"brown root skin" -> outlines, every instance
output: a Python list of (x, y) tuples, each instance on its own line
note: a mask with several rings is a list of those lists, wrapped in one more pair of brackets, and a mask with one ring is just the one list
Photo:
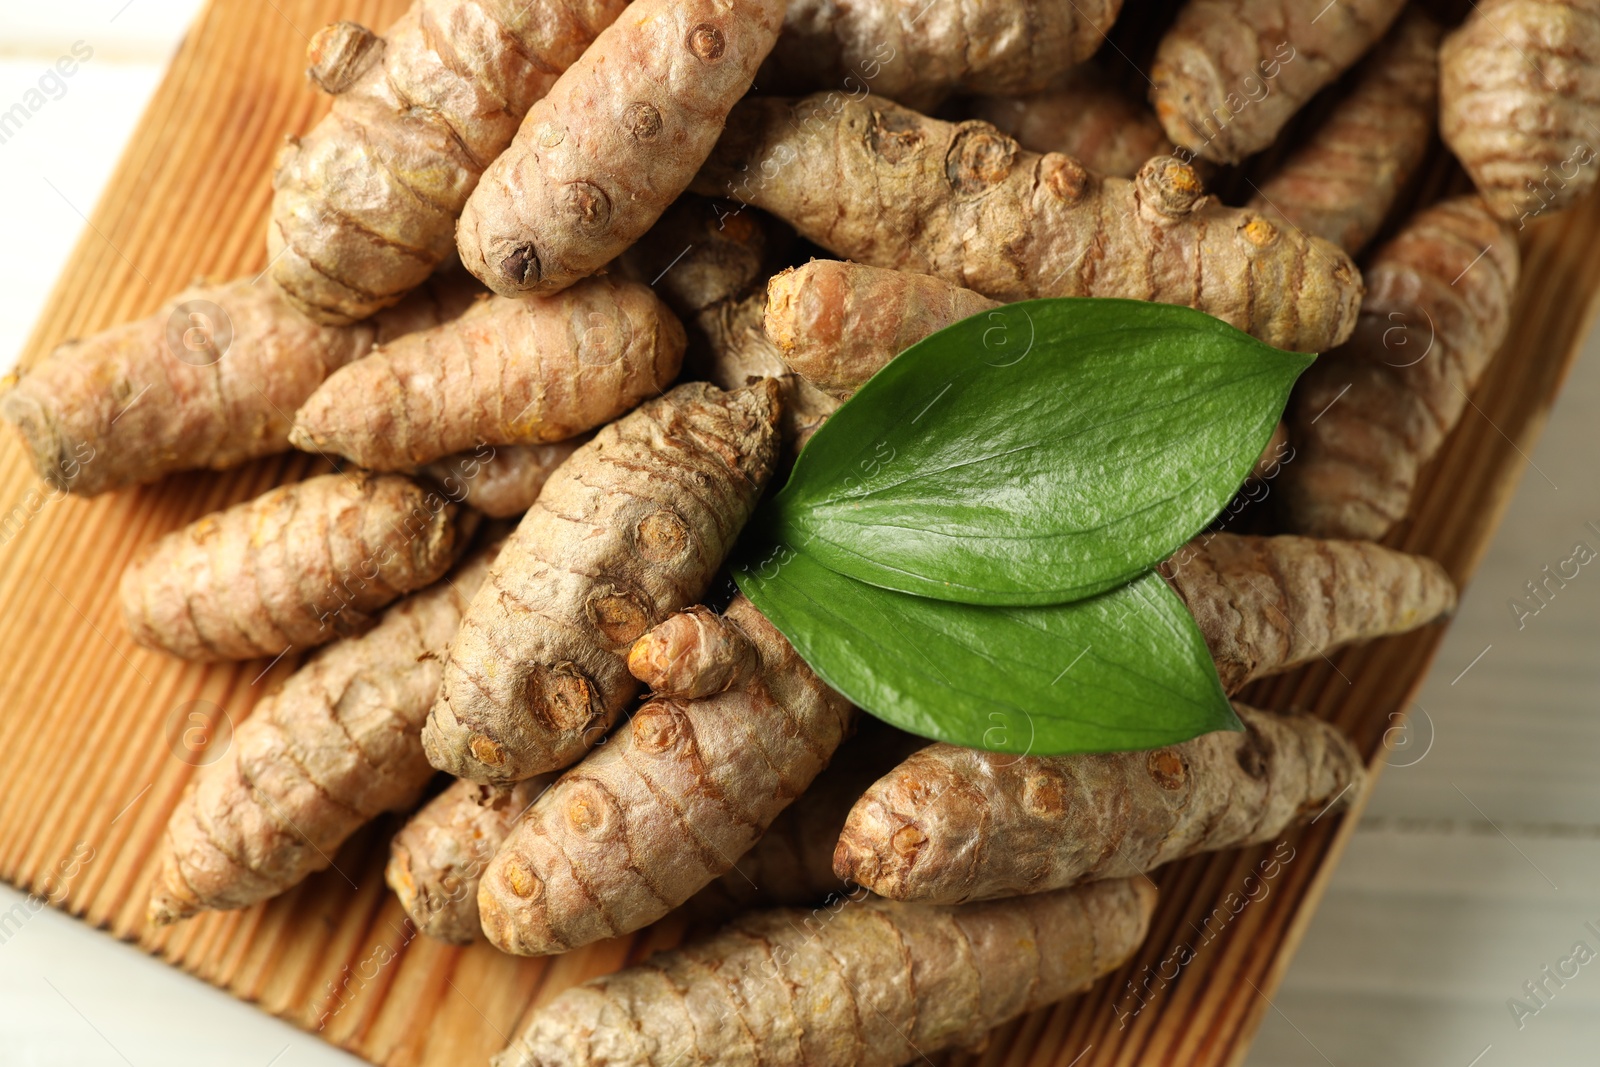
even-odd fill
[(1372, 539), (1383, 538), (1409, 511), (1420, 473), (1459, 420), (1480, 377), (1507, 334), (1519, 270), (1519, 248), (1511, 226), (1498, 220), (1477, 196), (1444, 201), (1420, 213), (1373, 256), (1368, 270), (1369, 290), (1355, 334), (1346, 345), (1319, 358), (1298, 383), (1287, 413), (1297, 457), (1284, 467), (1281, 489), (1282, 512), (1290, 529), (1315, 536)]
[(1327, 9), (1325, 0), (1188, 0), (1158, 46), (1150, 72), (1152, 104), (1169, 137), (1178, 146), (1216, 163), (1236, 163), (1271, 144), (1290, 118), (1317, 92), (1355, 63), (1386, 31), (1404, 5), (1404, 0), (1349, 0)]
[(1494, 213), (1522, 229), (1529, 220), (1567, 208), (1594, 186), (1600, 163), (1600, 22), (1600, 6), (1590, 0), (1489, 0), (1473, 6), (1464, 24), (1447, 37), (1441, 50), (1440, 127), (1443, 139), (1461, 163)]
[(327, 94), (336, 95), (348, 90), (372, 65), (380, 60), (386, 47), (385, 40), (358, 23), (343, 21), (328, 25), (312, 36), (307, 48), (308, 67), (306, 73), (309, 81)]
[(1263, 185), (1248, 206), (1270, 218), (1331, 241), (1353, 255), (1362, 249), (1379, 229), (1395, 201), (1421, 163), (1434, 132), (1437, 102), (1439, 25), (1420, 9), (1412, 9), (1402, 16), (1360, 68), (1350, 91), (1332, 113)]
[(1088, 58), (1099, 48), (1122, 7), (1122, 0), (1083, 0), (1073, 3), (1033, 0), (997, 3), (992, 0), (955, 0), (930, 13), (924, 0), (859, 0), (845, 5), (833, 0), (791, 0), (781, 37), (756, 81), (767, 92), (792, 93), (832, 90), (855, 97), (866, 92), (930, 111), (950, 92), (1019, 94), (1044, 90), (1068, 69)]
[(1147, 161), (1134, 181), (1095, 177), (1072, 157), (1029, 153), (984, 122), (945, 123), (883, 101), (840, 102), (823, 94), (798, 101), (751, 97), (735, 108), (722, 141), (694, 185), (699, 193), (732, 197), (771, 212), (841, 258), (944, 279), (1001, 302), (1051, 296), (1112, 296), (1188, 305), (1216, 316), (1275, 346), (1300, 351), (1322, 351), (1345, 339), (1354, 323), (1362, 285), (1350, 258), (1324, 241), (1280, 228), (1254, 213), (1223, 207), (1206, 196), (1195, 170), (1168, 157)]
[(736, 208), (690, 194), (681, 197), (649, 233), (620, 257), (615, 267), (627, 276), (652, 285), (688, 325), (689, 346), (684, 359), (684, 378), (710, 381), (724, 389), (739, 389), (767, 377), (777, 380), (782, 390), (785, 455), (796, 453), (838, 404), (789, 372), (767, 341), (761, 327), (767, 260), (780, 257), (793, 234), (775, 220), (753, 209)]
[(136, 642), (192, 660), (223, 660), (282, 655), (289, 648), (302, 650), (368, 629), (375, 610), (440, 578), (460, 553), (476, 524), (476, 516), (402, 476), (358, 473), (324, 475), (274, 489), (260, 497), (207, 516), (140, 549), (122, 575), (120, 592), (124, 616)]
[(865, 891), (842, 880), (833, 870), (834, 849), (852, 807), (868, 788), (914, 752), (928, 744), (927, 740), (898, 730), (870, 716), (862, 716), (855, 735), (848, 739), (804, 794), (780, 813), (753, 847), (731, 869), (689, 900), (680, 911), (692, 921), (722, 923), (729, 915), (754, 907), (813, 905), (837, 906), (846, 898), (858, 902)]
[(1232, 694), (1251, 680), (1280, 672), (1321, 657), (1344, 645), (1413, 630), (1455, 610), (1457, 591), (1442, 567), (1432, 560), (1364, 542), (1324, 540), (1292, 536), (1255, 537), (1218, 533), (1199, 536), (1161, 565), (1159, 571), (1188, 607), (1206, 640), (1225, 690)]
[(568, 439), (616, 418), (646, 398), (656, 396), (679, 374), (685, 343), (683, 326), (645, 284), (597, 277), (542, 301), (484, 297), (460, 318), (387, 344), (336, 372), (313, 393), (297, 413), (290, 441), (301, 449), (344, 456), (371, 470), (406, 470), (479, 445), (499, 446), (548, 443)]
[(758, 647), (735, 623), (704, 606), (695, 606), (667, 618), (636, 642), (628, 654), (628, 670), (656, 696), (689, 700), (716, 695), (736, 687), (745, 688), (763, 668)]
[(1150, 107), (1109, 84), (1103, 71), (1080, 68), (1065, 84), (1026, 96), (994, 96), (978, 98), (973, 104), (970, 117), (986, 121), (1018, 141), (1023, 148), (1037, 153), (1058, 153), (1077, 159), (1087, 169), (1099, 175), (1132, 179), (1146, 159), (1174, 154), (1175, 149)]
[(776, 462), (779, 403), (775, 385), (725, 393), (704, 383), (686, 383), (604, 428), (553, 474), (502, 552), (452, 646), (440, 694), (423, 735), (431, 763), (457, 776), (485, 782), (511, 782), (570, 765), (603, 736), (639, 688), (625, 666), (633, 642), (658, 622), (702, 597), (752, 510)]
[(66, 343), (19, 374), (0, 399), (0, 413), (20, 430), (39, 475), (54, 489), (88, 495), (151, 481), (180, 470), (229, 468), (258, 457), (287, 450), (292, 414), (330, 373), (367, 353), (375, 342), (435, 324), (463, 311), (471, 299), (466, 284), (447, 281), (426, 288), (371, 323), (343, 328), (317, 326), (299, 314), (269, 284), (240, 279), (221, 285), (202, 284), (184, 291), (149, 317)]
[[(629, 725), (573, 767), (536, 802), (499, 849), (479, 885), (479, 907), (484, 933), (500, 950), (520, 955), (552, 954), (642, 928), (667, 914), (732, 867), (785, 807), (808, 787), (851, 728), (855, 708), (817, 678), (779, 632), (742, 596), (721, 616), (699, 611), (681, 628), (672, 617), (660, 625), (675, 631), (657, 641), (653, 630), (642, 642), (658, 643), (699, 669), (683, 672), (646, 670), (647, 679), (683, 681), (687, 691), (711, 693), (699, 698), (657, 696), (635, 712)], [(648, 653), (634, 659), (653, 668), (663, 657)], [(702, 643), (698, 649), (682, 648), (684, 637)]]
[(444, 580), (394, 605), (371, 632), (326, 647), (257, 704), (219, 760), (200, 769), (169, 821), (149, 905), (149, 922), (159, 926), (206, 910), (244, 907), (275, 896), (328, 865), (329, 859), (352, 833), (377, 814), (410, 806), (434, 773), (422, 751), (419, 733), (441, 678), (441, 658), (472, 595), (485, 577), (494, 548), (473, 555)]
[(456, 238), (462, 264), (502, 296), (553, 293), (597, 271), (644, 234), (686, 187), (715, 144), (721, 118), (748, 89), (757, 67), (772, 47), (782, 21), (785, 0), (636, 0), (528, 112), (513, 142), (489, 167), (462, 212)]
[(725, 389), (739, 388), (763, 379), (775, 380), (782, 390), (783, 409), (782, 434), (786, 461), (790, 462), (841, 403), (790, 370), (762, 329), (767, 301), (766, 291), (757, 291), (743, 298), (715, 304), (698, 315), (697, 324), (706, 342), (705, 360), (697, 370), (714, 383)]
[(1105, 882), (1075, 890), (955, 908), (866, 900), (831, 910), (775, 910), (740, 916), (723, 933), (652, 957), (648, 962), (567, 990), (533, 1015), (521, 1036), (493, 1060), (494, 1067), (667, 1067), (687, 1063), (894, 1067), (951, 1047), (976, 1047), (995, 1025), (1083, 990), (1130, 958), (1145, 936), (1157, 894), (1143, 879)]
[(788, 367), (822, 390), (842, 402), (899, 353), (928, 336), (971, 315), (1000, 306), (998, 302), (936, 278), (850, 263), (814, 260), (803, 266), (783, 271), (769, 280), (764, 329)]
[(733, 211), (711, 200), (690, 194), (679, 197), (648, 232), (620, 255), (613, 268), (623, 276), (651, 287), (675, 313), (687, 322), (713, 306), (743, 295), (761, 274), (769, 249), (769, 233), (777, 224), (755, 211)]
[(351, 30), (316, 34), (309, 57), (312, 78), (336, 94), (331, 112), (306, 135), (288, 140), (276, 161), (268, 249), (272, 279), (293, 305), (320, 322), (341, 324), (367, 317), (423, 282), (453, 251), (455, 222), (485, 166), (510, 145), (523, 115), (626, 6), (626, 0), (418, 0), (364, 55), (360, 35)]
[(492, 447), (484, 446), (436, 461), (417, 472), (437, 487), (449, 499), (472, 508), (491, 518), (507, 518), (521, 515), (534, 503), (550, 475), (578, 449), (592, 439), (592, 433), (552, 444)]
[(476, 896), (481, 875), (515, 823), (551, 781), (551, 776), (539, 776), (511, 786), (494, 786), (458, 780), (418, 811), (394, 837), (384, 877), (415, 926), (424, 934), (449, 943), (465, 945), (482, 939)]
[(1293, 825), (1359, 796), (1364, 778), (1362, 760), (1349, 741), (1330, 725), (1307, 715), (1280, 716), (1235, 704), (1246, 731), (1212, 732), (1178, 745), (1147, 751), (1049, 757), (1015, 757), (940, 743), (923, 748), (865, 791), (850, 813), (835, 852), (835, 874), (891, 899), (946, 905), (1042, 892), (1091, 881), (1135, 876), (1189, 855), (1268, 842)]

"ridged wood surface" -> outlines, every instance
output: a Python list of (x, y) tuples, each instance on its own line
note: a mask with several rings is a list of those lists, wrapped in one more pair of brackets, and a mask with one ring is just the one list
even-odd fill
[[(375, 1062), (394, 1066), (478, 1064), (504, 1044), (531, 1010), (571, 984), (635, 960), (683, 935), (677, 922), (552, 960), (514, 960), (483, 946), (463, 950), (412, 937), (381, 873), (393, 820), (382, 820), (340, 850), (333, 868), (270, 904), (152, 931), (142, 919), (162, 827), (193, 771), (175, 740), (195, 700), (220, 706), (235, 724), (294, 662), (194, 666), (134, 647), (123, 630), (114, 594), (119, 573), (138, 546), (201, 515), (317, 469), (307, 457), (280, 457), (222, 475), (192, 475), (94, 500), (48, 498), (9, 431), (0, 448), (0, 878), (49, 895), (71, 913)], [(263, 267), (269, 165), (283, 135), (308, 128), (324, 106), (302, 80), (304, 37), (338, 17), (381, 28), (404, 8), (405, 0), (216, 0), (191, 30), (81, 237), (24, 354), (25, 363), (61, 340), (145, 314), (197, 275), (226, 278)], [(951, 1054), (942, 1062), (1075, 1067), (1217, 1065), (1240, 1062), (1355, 820), (1331, 815), (1273, 845), (1176, 864), (1153, 876), (1164, 896), (1148, 941), (1134, 962), (1081, 997), (998, 1030), (985, 1051)], [(1435, 557), (1465, 582), (1487, 546), (1592, 313), (1600, 278), (1600, 199), (1591, 197), (1572, 213), (1529, 225), (1515, 326), (1458, 428), (1428, 473), (1419, 509), (1391, 543)], [(1311, 709), (1349, 730), (1381, 769), (1386, 731), (1394, 730), (1443, 633), (1441, 627), (1342, 653), (1246, 694), (1259, 707)], [(1424, 198), (1461, 181), (1441, 157), (1416, 194)], [(54, 876), (76, 852), (75, 873)]]

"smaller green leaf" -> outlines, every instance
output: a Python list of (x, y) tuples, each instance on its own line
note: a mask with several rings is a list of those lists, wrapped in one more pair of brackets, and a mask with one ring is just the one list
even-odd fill
[(800, 544), (829, 568), (871, 584), (932, 598), (991, 605), (1054, 604), (1090, 596), (1132, 580), (1198, 532), (1228, 503), (1270, 437), (1294, 382), (1313, 357), (1277, 350), (1210, 316), (1184, 307), (1114, 299), (1049, 299), (1013, 304), (966, 319), (910, 347), (865, 384), (811, 439), (774, 506), (779, 540)]
[(1063, 605), (1013, 608), (978, 606), (914, 596), (875, 587), (834, 572), (806, 552), (781, 547), (734, 568), (738, 586), (787, 638), (821, 678), (864, 710), (912, 733), (969, 747), (1042, 755), (1146, 749), (1176, 743), (1218, 729), (1240, 729), (1197, 626), (1177, 596), (1154, 572), (1097, 597)]

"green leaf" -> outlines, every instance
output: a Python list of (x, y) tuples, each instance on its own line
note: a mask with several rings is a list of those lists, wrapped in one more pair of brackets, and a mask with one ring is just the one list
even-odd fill
[(881, 589), (834, 572), (804, 552), (781, 547), (734, 569), (738, 586), (778, 628), (822, 679), (866, 711), (915, 734), (969, 747), (1041, 755), (1145, 749), (1179, 742), (1218, 729), (1240, 729), (1197, 626), (1180, 600), (1154, 572), (1095, 598), (1046, 607), (988, 607), (929, 599)]
[(1028, 301), (974, 316), (913, 345), (864, 385), (807, 444), (768, 521), (778, 541), (802, 545), (826, 567), (873, 585), (932, 598), (990, 605), (1040, 605), (1076, 600), (1124, 584), (1162, 560), (1206, 525), (1229, 501), (1269, 439), (1297, 377), (1314, 357), (1277, 350), (1210, 316), (1183, 307), (1126, 300), (1078, 298)]

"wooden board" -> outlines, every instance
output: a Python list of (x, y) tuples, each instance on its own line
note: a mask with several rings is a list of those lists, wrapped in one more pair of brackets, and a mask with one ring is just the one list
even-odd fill
[[(483, 947), (462, 950), (411, 937), (380, 875), (391, 820), (373, 826), (335, 856), (336, 867), (268, 905), (151, 932), (141, 918), (164, 822), (194, 770), (177, 740), (195, 700), (217, 705), (236, 723), (293, 663), (196, 666), (137, 649), (124, 634), (114, 595), (119, 572), (138, 546), (205, 513), (316, 469), (306, 457), (281, 457), (223, 475), (193, 475), (91, 501), (49, 498), (8, 433), (0, 447), (0, 878), (52, 898), (68, 911), (379, 1064), (476, 1064), (505, 1043), (531, 1009), (572, 983), (617, 967), (681, 936), (676, 923), (548, 961), (515, 960)], [(199, 273), (223, 278), (262, 268), (270, 160), (283, 134), (308, 128), (322, 106), (301, 79), (303, 38), (334, 17), (381, 27), (405, 6), (404, 0), (215, 0), (191, 31), (74, 252), (24, 357), (30, 360), (56, 342), (147, 313)], [(1155, 876), (1164, 900), (1139, 958), (1082, 997), (1000, 1029), (984, 1053), (947, 1056), (945, 1063), (1106, 1067), (1113, 1064), (1217, 1065), (1240, 1062), (1355, 820), (1331, 815), (1273, 845), (1176, 864)], [(1482, 556), (1589, 320), (1600, 281), (1600, 199), (1529, 227), (1517, 322), (1462, 423), (1428, 474), (1418, 515), (1392, 541), (1437, 558), (1464, 581)], [(1426, 669), (1443, 630), (1439, 627), (1344, 654), (1256, 688), (1249, 699), (1265, 707), (1314, 709), (1348, 729), (1381, 767), (1383, 738)]]

